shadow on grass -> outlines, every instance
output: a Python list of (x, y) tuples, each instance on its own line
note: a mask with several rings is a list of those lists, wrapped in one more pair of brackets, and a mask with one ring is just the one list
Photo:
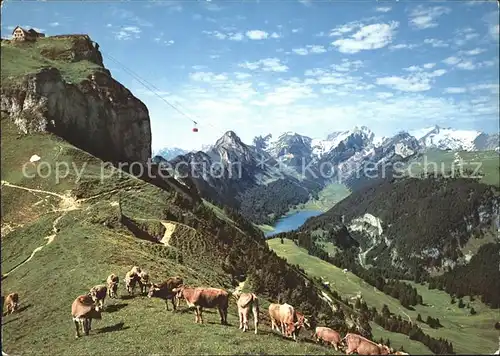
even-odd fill
[(126, 326), (125, 328), (124, 323), (125, 322), (121, 322), (114, 325), (101, 328), (97, 330), (97, 333), (102, 334), (100, 333), (105, 333), (119, 331), (128, 329), (131, 327)]
[[(20, 313), (29, 308), (33, 305), (29, 304), (20, 308), (13, 313), (13, 315)], [(7, 316), (12, 314), (7, 314), (6, 310), (5, 312), (2, 313), (2, 316), (3, 318)], [(1, 324), (4, 325), (8, 322)], [(11, 320), (12, 321), (17, 319), (18, 318)]]
[(105, 312), (107, 312), (111, 313), (116, 312), (126, 307), (129, 304), (123, 303), (122, 304), (118, 304), (108, 305), (105, 310)]
[[(15, 318), (14, 318), (2, 323), (2, 327), (3, 326), (10, 323), (15, 321), (19, 319), (19, 317)], [(2, 319), (6, 318), (5, 317), (5, 315), (4, 315)]]
[(133, 299), (138, 296), (136, 295), (123, 295), (119, 297), (121, 298), (120, 299), (124, 300), (128, 300)]

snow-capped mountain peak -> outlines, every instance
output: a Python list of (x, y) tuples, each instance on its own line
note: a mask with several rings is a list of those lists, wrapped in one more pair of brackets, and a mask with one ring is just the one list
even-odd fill
[(458, 130), (450, 128), (443, 128), (436, 125), (436, 126), (425, 128), (418, 130), (410, 131), (410, 134), (418, 139), (423, 146), (427, 148), (431, 148), (472, 151), (476, 149), (475, 140), (482, 134), (480, 131), (472, 130)]

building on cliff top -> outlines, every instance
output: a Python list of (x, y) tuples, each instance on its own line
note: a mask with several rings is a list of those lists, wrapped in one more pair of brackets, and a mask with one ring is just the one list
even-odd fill
[(18, 26), (13, 30), (12, 35), (12, 39), (18, 41), (34, 41), (38, 38), (41, 37), (45, 37), (45, 34), (38, 32), (34, 29), (26, 30), (19, 26)]

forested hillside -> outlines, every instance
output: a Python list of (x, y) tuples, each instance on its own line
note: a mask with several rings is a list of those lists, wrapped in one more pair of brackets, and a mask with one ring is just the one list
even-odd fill
[[(337, 265), (357, 271), (367, 281), (383, 275), (398, 279), (405, 278), (432, 281), (431, 276), (440, 275), (437, 285), (457, 294), (467, 295), (471, 293), (483, 295), (485, 302), (495, 307), (499, 306), (500, 301), (492, 292), (487, 281), (499, 275), (498, 269), (489, 266), (498, 266), (498, 254), (491, 253), (491, 248), (479, 247), (488, 243), (498, 247), (497, 232), (499, 228), (498, 216), (500, 191), (497, 187), (486, 185), (467, 178), (448, 179), (441, 177), (429, 177), (421, 179), (392, 179), (353, 193), (324, 214), (310, 219), (296, 232), (283, 235), (296, 241), (315, 255), (331, 261)], [(323, 246), (324, 242), (332, 244), (345, 251), (340, 254), (328, 254)], [(367, 270), (366, 265), (374, 267)], [(466, 283), (469, 279), (474, 282)]]

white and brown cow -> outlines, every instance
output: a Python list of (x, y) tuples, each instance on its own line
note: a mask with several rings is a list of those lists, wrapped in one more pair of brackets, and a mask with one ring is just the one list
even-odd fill
[(256, 295), (252, 293), (240, 293), (237, 303), (240, 326), (244, 333), (248, 328), (248, 317), (250, 309), (252, 310), (254, 321), (255, 334), (257, 334), (259, 318), (259, 303), (258, 299)]
[(139, 275), (141, 272), (142, 271), (140, 267), (136, 266), (133, 266), (131, 270), (129, 271), (133, 274)]
[(109, 298), (116, 298), (118, 297), (117, 293), (119, 282), (119, 277), (112, 273), (107, 278), (107, 282), (106, 280), (108, 294)]
[(18, 293), (9, 293), (5, 298), (4, 305), (5, 305), (6, 311), (7, 314), (11, 314), (18, 310), (19, 308), (19, 298)]
[(126, 286), (127, 292), (131, 295), (133, 295), (135, 290), (136, 284), (138, 283), (139, 279), (139, 278), (138, 274), (132, 271), (128, 271), (125, 276), (124, 281)]
[(80, 337), (79, 329), (81, 327), (85, 335), (89, 335), (91, 328), (91, 323), (92, 319), (101, 319), (101, 308), (95, 304), (91, 297), (87, 294), (88, 295), (82, 295), (76, 298), (72, 304), (72, 319), (74, 323), (76, 331), (76, 338)]
[(173, 289), (182, 285), (183, 283), (183, 279), (179, 277), (171, 277), (162, 283), (158, 284), (151, 284), (149, 289), (148, 298), (156, 297), (165, 300), (166, 310), (169, 310), (168, 305), (168, 300), (171, 300), (173, 307), (174, 312), (179, 305), (179, 300), (176, 296), (176, 294)]
[(149, 274), (145, 271), (141, 271), (138, 275), (138, 282), (140, 290), (142, 295), (146, 294), (151, 284), (150, 281)]
[(341, 343), (342, 338), (338, 332), (330, 328), (326, 327), (321, 327), (319, 326), (315, 328), (315, 332), (313, 336), (316, 340), (318, 342), (322, 341), (326, 343), (331, 344), (337, 352), (339, 350), (339, 346)]
[(104, 306), (104, 302), (107, 295), (107, 291), (108, 289), (106, 285), (97, 285), (93, 287), (89, 291), (88, 295), (92, 298), (93, 302), (97, 305), (102, 309)]
[(346, 340), (347, 347), (346, 354), (356, 353), (360, 355), (387, 355), (391, 353), (391, 349), (385, 345), (378, 344), (359, 335), (351, 333), (348, 333), (343, 340)]
[(196, 307), (195, 314), (195, 323), (203, 323), (202, 312), (202, 308), (217, 308), (219, 312), (222, 326), (227, 324), (227, 314), (229, 298), (229, 293), (223, 289), (213, 288), (207, 288), (199, 287), (193, 288), (191, 287), (181, 286), (173, 289), (177, 298), (184, 298), (189, 308)]
[[(275, 329), (283, 335), (288, 337), (293, 336), (294, 340), (296, 340), (296, 336), (295, 329), (297, 325), (295, 321), (297, 319), (295, 310), (292, 305), (287, 304), (283, 304), (271, 303), (268, 309), (271, 322), (272, 331)], [(277, 326), (280, 325), (280, 328)]]

